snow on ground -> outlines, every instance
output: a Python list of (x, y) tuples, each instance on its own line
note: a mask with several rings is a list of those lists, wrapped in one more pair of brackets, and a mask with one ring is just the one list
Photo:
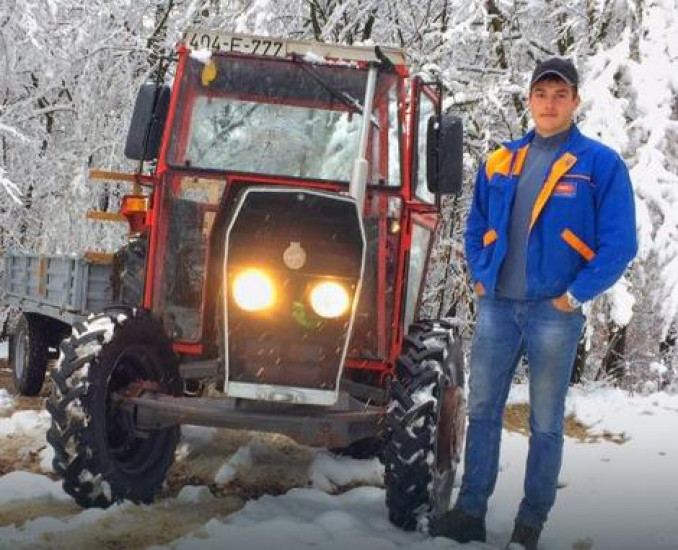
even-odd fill
[(6, 389), (0, 387), (0, 413), (14, 408), (14, 400), (12, 396), (8, 393)]
[(0, 504), (5, 504), (16, 501), (22, 500), (42, 498), (52, 498), (56, 500), (68, 500), (71, 498), (62, 490), (60, 482), (54, 481), (42, 475), (20, 471), (17, 471), (6, 474), (0, 478)]
[(221, 466), (214, 479), (216, 483), (224, 485), (232, 481), (236, 476), (239, 467), (246, 466), (251, 464), (251, 453), (249, 447), (241, 447), (230, 459)]
[[(42, 472), (52, 472), (53, 449), (45, 443), (45, 434), (50, 422), (49, 414), (45, 411), (25, 410), (11, 412), (16, 403), (10, 396), (5, 403), (7, 407), (3, 407), (3, 397), (6, 393), (6, 389), (0, 389), (0, 415), (5, 416), (0, 418), (0, 463), (13, 463), (15, 467), (22, 468), (26, 467), (33, 461), (33, 457), (38, 457), (37, 469)], [(6, 479), (0, 476), (0, 485)], [(0, 503), (3, 495), (0, 490)]]
[[(676, 432), (678, 425), (678, 395), (657, 393), (646, 396), (629, 394), (624, 391), (598, 384), (572, 388), (568, 397), (567, 411), (589, 426), (592, 435), (609, 433), (624, 437), (626, 441), (621, 444), (602, 439), (593, 444), (566, 438), (564, 461), (560, 480), (563, 487), (559, 492), (555, 507), (543, 535), (544, 548), (571, 548), (573, 540), (592, 541), (592, 548), (617, 549), (678, 549), (678, 438)], [(527, 439), (511, 434), (504, 442), (502, 450), (510, 476), (505, 476), (498, 497), (519, 494), (524, 468), (522, 460), (527, 450)], [(515, 402), (526, 401), (526, 386), (516, 386), (509, 400)]]
[(46, 411), (23, 410), (14, 412), (9, 418), (0, 418), (0, 436), (35, 435), (33, 436), (41, 437), (49, 426), (50, 416)]
[[(215, 519), (207, 523), (199, 532), (185, 537), (167, 546), (178, 550), (222, 549), (225, 545), (230, 549), (278, 550), (282, 548), (320, 548), (327, 550), (355, 548), (381, 550), (393, 548), (407, 548), (428, 549), (453, 547), (452, 542), (435, 541), (418, 534), (406, 533), (393, 528), (386, 518), (383, 501), (383, 490), (375, 487), (360, 487), (339, 495), (330, 495), (316, 489), (294, 489), (280, 497), (265, 496), (257, 500), (248, 502), (242, 510), (227, 519)], [(485, 545), (475, 545), (471, 547), (481, 548)]]
[(340, 487), (355, 483), (381, 486), (383, 483), (384, 467), (378, 459), (369, 460), (355, 460), (348, 457), (335, 456), (331, 453), (319, 452), (316, 456), (311, 466), (309, 474), (313, 487), (328, 492)]
[[(504, 431), (499, 481), (488, 512), (488, 544), (458, 545), (450, 540), (401, 531), (388, 524), (380, 464), (374, 460), (358, 461), (320, 451), (293, 449), (278, 436), (254, 435), (185, 426), (178, 456), (186, 467), (203, 467), (211, 487), (190, 484), (192, 477), (187, 474), (185, 487), (174, 498), (164, 497), (151, 506), (117, 505), (105, 511), (78, 509), (55, 482), (43, 475), (17, 471), (0, 477), (0, 548), (58, 549), (122, 544), (125, 548), (222, 549), (377, 549), (412, 548), (417, 550), (453, 548), (478, 549), (503, 548), (510, 535), (513, 519), (521, 496), (527, 440), (521, 433)], [(540, 542), (541, 549), (665, 550), (678, 548), (678, 436), (678, 394), (634, 395), (598, 384), (573, 388), (568, 399), (568, 411), (590, 426), (589, 435), (616, 434), (614, 441), (602, 437), (585, 441), (567, 438), (558, 500)], [(42, 437), (46, 428), (44, 412), (20, 411), (0, 421), (0, 445), (20, 436)], [(273, 488), (286, 472), (295, 486), (279, 495), (268, 494), (249, 500), (230, 495), (228, 489), (253, 481)], [(519, 403), (526, 401), (526, 387), (517, 385), (511, 393), (510, 402)], [(218, 497), (213, 495), (215, 485), (220, 488)]]

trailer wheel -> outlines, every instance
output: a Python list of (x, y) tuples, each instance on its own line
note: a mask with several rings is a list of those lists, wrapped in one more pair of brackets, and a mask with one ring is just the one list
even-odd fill
[(136, 429), (131, 413), (117, 406), (113, 395), (134, 382), (149, 382), (157, 384), (161, 390), (179, 396), (182, 386), (171, 344), (160, 323), (146, 311), (121, 308), (95, 316), (73, 327), (73, 335), (61, 343), (61, 358), (52, 375), (53, 390), (46, 406), (53, 420), (46, 438), (54, 449), (53, 468), (63, 479), (64, 490), (82, 507), (107, 507), (115, 502), (127, 499), (136, 503), (152, 501), (174, 459), (174, 452), (181, 432), (178, 426), (141, 432)]
[(463, 357), (461, 342), (448, 323), (426, 321), (413, 325), (405, 340), (401, 354), (397, 361), (389, 392), (389, 399), (386, 417), (385, 473), (386, 501), (390, 522), (405, 530), (419, 529), (425, 531), (448, 508), (457, 467), (460, 460), (465, 428), (465, 411)]
[(22, 314), (19, 318), (16, 328), (9, 340), (9, 363), (13, 372), (14, 389), (18, 394), (26, 396), (34, 396), (40, 393), (45, 377), (48, 358), (48, 336), (46, 332), (46, 325), (39, 316), (28, 314)]

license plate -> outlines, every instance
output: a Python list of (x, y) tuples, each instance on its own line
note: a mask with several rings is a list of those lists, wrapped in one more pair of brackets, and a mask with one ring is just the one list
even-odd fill
[(204, 31), (187, 31), (183, 38), (185, 42), (191, 49), (208, 49), (230, 53), (265, 56), (272, 57), (284, 57), (288, 54), (285, 42), (278, 40), (261, 37), (255, 37), (233, 34), (208, 32)]

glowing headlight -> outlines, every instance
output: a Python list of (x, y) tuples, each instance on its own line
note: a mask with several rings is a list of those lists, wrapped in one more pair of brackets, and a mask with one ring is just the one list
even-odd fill
[(337, 282), (329, 281), (315, 285), (310, 294), (310, 302), (313, 309), (317, 315), (326, 318), (335, 318), (341, 316), (348, 310), (350, 303), (349, 295), (345, 288)]
[(254, 269), (249, 269), (235, 276), (232, 288), (234, 301), (241, 309), (250, 312), (260, 311), (271, 307), (274, 303), (275, 299), (275, 295), (273, 283), (271, 279), (261, 271)]

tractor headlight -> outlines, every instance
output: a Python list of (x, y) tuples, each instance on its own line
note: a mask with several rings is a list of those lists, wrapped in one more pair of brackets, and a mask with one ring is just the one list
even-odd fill
[(275, 303), (275, 292), (273, 283), (270, 277), (261, 271), (256, 269), (248, 269), (238, 274), (235, 278), (232, 286), (233, 298), (236, 304), (242, 309), (249, 312), (256, 312), (270, 308)]
[(320, 316), (326, 318), (336, 318), (341, 316), (346, 313), (350, 305), (350, 299), (347, 290), (339, 283), (332, 281), (327, 281), (318, 284), (313, 287), (310, 294), (310, 303), (315, 313)]

